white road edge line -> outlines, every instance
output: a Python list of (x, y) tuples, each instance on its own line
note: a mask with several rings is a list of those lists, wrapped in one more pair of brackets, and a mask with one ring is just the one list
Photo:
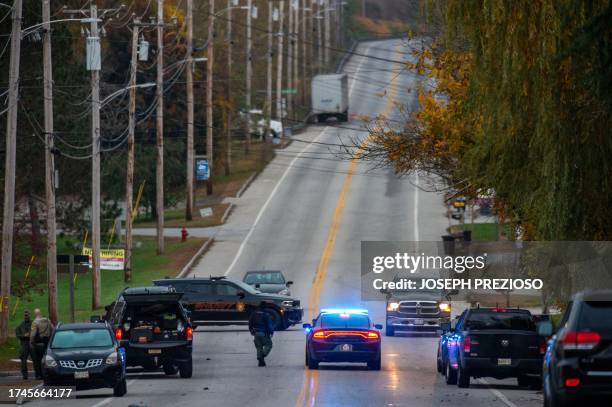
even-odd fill
[[(320, 139), (327, 131), (330, 127), (325, 127), (316, 138), (312, 142), (308, 144), (295, 156), (286, 169), (258, 213), (246, 236), (242, 242), (232, 262), (224, 274), (225, 276), (229, 275), (240, 257), (254, 230), (266, 209), (269, 204), (275, 195), (279, 187), (282, 183), (295, 163), (306, 151), (310, 147)], [(366, 58), (362, 56), (356, 70), (356, 74), (359, 73), (362, 64), (365, 59)], [(357, 80), (354, 78), (349, 89), (349, 98), (352, 93), (354, 85)], [(364, 52), (369, 50), (369, 45)]]
[(323, 136), (330, 127), (325, 127), (313, 141), (305, 146), (293, 159), (285, 170), (278, 182), (276, 184), (274, 188), (257, 215), (246, 236), (242, 242), (232, 262), (224, 274), (226, 276), (230, 273), (244, 249), (263, 214), (275, 195), (279, 187), (282, 183), (297, 160), (301, 157), (303, 153)]
[(499, 391), (496, 389), (492, 388), (488, 382), (485, 379), (482, 378), (478, 379), (482, 384), (486, 385), (489, 391), (490, 391), (497, 397), (505, 404), (509, 407), (516, 407), (518, 406), (513, 403), (504, 395)]
[[(101, 407), (106, 405), (111, 402), (114, 398), (115, 397), (109, 397), (91, 406), (92, 407)], [(127, 386), (129, 387), (129, 385), (133, 384), (134, 381), (136, 381), (136, 379), (132, 379), (127, 382)]]

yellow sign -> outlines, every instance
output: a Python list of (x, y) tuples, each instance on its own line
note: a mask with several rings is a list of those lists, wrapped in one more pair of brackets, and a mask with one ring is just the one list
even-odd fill
[[(108, 250), (100, 250), (100, 268), (103, 270), (123, 270), (125, 262), (125, 249), (110, 249)], [(85, 255), (89, 257), (89, 267), (92, 268), (92, 249), (85, 246), (82, 250), (82, 255)]]

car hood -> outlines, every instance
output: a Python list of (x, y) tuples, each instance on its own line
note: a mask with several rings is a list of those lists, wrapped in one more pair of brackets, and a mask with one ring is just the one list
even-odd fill
[[(257, 289), (263, 293), (278, 293), (283, 290), (287, 289), (287, 286), (284, 284), (260, 284), (258, 289), (257, 287), (256, 289)], [(256, 287), (253, 285), (254, 288)]]
[(417, 301), (421, 300), (426, 301), (439, 301), (437, 302), (445, 301), (444, 297), (439, 294), (441, 293), (416, 292), (394, 292), (389, 301), (393, 300), (394, 301)]
[(60, 360), (64, 360), (101, 358), (105, 358), (115, 350), (112, 346), (108, 348), (95, 348), (63, 349), (50, 349), (50, 350), (55, 358)]
[(286, 301), (290, 300), (297, 301), (297, 299), (289, 296), (275, 294), (269, 293), (262, 293), (264, 292), (256, 294), (257, 298), (263, 301), (267, 300), (270, 301), (279, 302)]

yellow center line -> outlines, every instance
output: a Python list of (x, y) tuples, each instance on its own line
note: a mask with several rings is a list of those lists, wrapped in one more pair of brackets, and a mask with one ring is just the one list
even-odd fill
[[(367, 136), (352, 156), (332, 217), (332, 222), (327, 237), (325, 246), (313, 280), (308, 300), (308, 321), (312, 320), (318, 311), (321, 292), (329, 264), (333, 251), (342, 216), (358, 160), (370, 140), (370, 136)], [(314, 406), (315, 404), (318, 387), (318, 371), (305, 368), (302, 386), (295, 403), (296, 407), (309, 406)], [(395, 98), (397, 93), (397, 85), (392, 80), (387, 102), (381, 115), (386, 116), (393, 110)], [(401, 41), (395, 48), (394, 55), (397, 56), (401, 47)]]

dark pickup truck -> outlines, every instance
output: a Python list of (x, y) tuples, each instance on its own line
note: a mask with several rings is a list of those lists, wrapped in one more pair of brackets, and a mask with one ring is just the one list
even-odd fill
[(535, 390), (541, 388), (541, 369), (543, 357), (546, 347), (546, 338), (538, 334), (535, 321), (529, 311), (518, 309), (490, 308), (473, 308), (464, 311), (457, 321), (455, 326), (451, 328), (441, 337), (438, 349), (438, 370), (445, 375), (447, 384), (456, 384), (463, 389), (469, 387), (471, 377), (492, 377), (498, 379), (517, 377), (519, 386), (528, 386)]

